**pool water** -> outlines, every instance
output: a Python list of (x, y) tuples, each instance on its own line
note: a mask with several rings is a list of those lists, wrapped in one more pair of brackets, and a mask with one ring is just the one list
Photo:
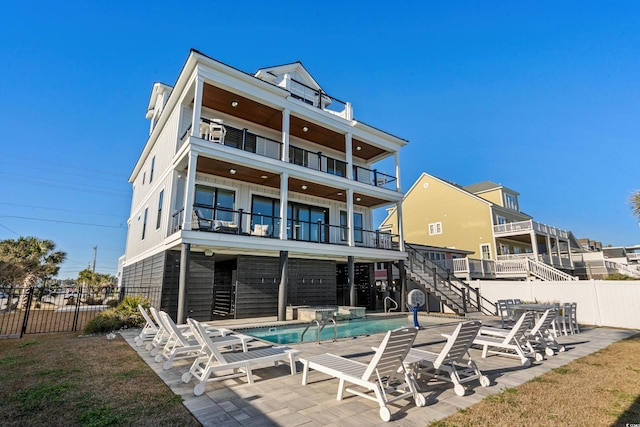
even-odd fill
[[(359, 319), (340, 321), (336, 322), (337, 326), (337, 338), (351, 337), (361, 335), (366, 335), (384, 332), (402, 327), (413, 326), (413, 322), (411, 316), (400, 316), (398, 317), (388, 317), (382, 318), (378, 317)], [(236, 332), (279, 344), (289, 344), (301, 342), (301, 337), (308, 324), (297, 324), (295, 325), (277, 326), (237, 329)], [(334, 330), (333, 323), (328, 322), (321, 333), (320, 341), (333, 340)], [(304, 335), (304, 342), (313, 342), (317, 341), (317, 326), (313, 323)]]

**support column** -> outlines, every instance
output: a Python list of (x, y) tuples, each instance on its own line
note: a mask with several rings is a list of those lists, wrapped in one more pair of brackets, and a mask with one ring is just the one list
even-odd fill
[(402, 216), (402, 201), (398, 201), (396, 204), (396, 214), (398, 229), (399, 248), (401, 252), (405, 252), (405, 247), (404, 230)]
[(197, 162), (198, 154), (195, 152), (190, 152), (187, 174), (185, 182), (185, 191), (183, 216), (182, 227), (183, 230), (191, 230), (191, 222), (195, 192), (195, 185)]
[(403, 260), (398, 261), (399, 274), (399, 278), (401, 286), (401, 298), (400, 304), (402, 313), (407, 311), (406, 303), (407, 304), (407, 283), (406, 277), (405, 264)]
[(282, 112), (282, 147), (281, 160), (286, 163), (289, 163), (289, 157), (290, 135), (290, 110), (285, 108)]
[(180, 264), (179, 279), (178, 302), (176, 324), (184, 324), (186, 321), (186, 294), (187, 282), (189, 274), (190, 254), (190, 243), (183, 243), (181, 246), (181, 253)]
[(203, 78), (198, 75), (195, 84), (194, 105), (192, 119), (191, 136), (200, 138), (200, 123), (203, 92)]
[(530, 234), (531, 243), (532, 249), (532, 253), (533, 251), (535, 261), (539, 261), (539, 256), (538, 252), (537, 241), (536, 236), (534, 231), (531, 231)]
[(280, 240), (287, 240), (287, 224), (288, 220), (287, 216), (288, 194), (288, 173), (284, 172), (280, 176), (280, 210), (279, 214), (280, 218)]
[(280, 251), (280, 261), (279, 265), (280, 277), (280, 282), (278, 292), (278, 316), (277, 320), (282, 321), (286, 320), (286, 308), (287, 304), (288, 284), (288, 251)]
[(545, 238), (546, 241), (547, 251), (549, 258), (549, 263), (550, 265), (555, 267), (555, 263), (553, 259), (553, 256), (551, 243), (551, 239), (549, 235), (548, 234)]
[[(571, 238), (567, 239), (568, 253), (571, 269), (574, 270), (575, 266), (573, 261), (571, 249), (571, 243), (570, 239)], [(575, 274), (575, 271), (574, 272)]]
[(398, 150), (394, 155), (395, 170), (396, 184), (396, 191), (400, 192), (401, 191), (400, 172), (400, 154)]
[(348, 246), (352, 247), (355, 246), (355, 234), (353, 217), (354, 217), (353, 195), (353, 191), (350, 187), (347, 191), (347, 222), (348, 234), (347, 236)]
[(355, 285), (355, 275), (354, 256), (348, 256), (348, 278), (350, 294), (350, 298), (349, 302), (350, 306), (356, 306), (357, 301), (357, 297)]
[(352, 134), (348, 132), (345, 136), (345, 150), (347, 166), (346, 175), (346, 179), (353, 180), (353, 167)]

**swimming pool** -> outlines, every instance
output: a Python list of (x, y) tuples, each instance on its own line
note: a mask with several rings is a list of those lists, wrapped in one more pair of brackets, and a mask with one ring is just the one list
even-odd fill
[[(337, 338), (341, 338), (385, 332), (391, 330), (402, 327), (413, 326), (413, 322), (411, 316), (396, 316), (392, 317), (373, 317), (341, 321), (337, 321)], [(307, 328), (308, 324), (296, 324), (292, 325), (261, 327), (241, 329), (237, 329), (236, 332), (251, 336), (271, 342), (279, 344), (286, 344), (299, 343), (303, 332)], [(321, 341), (332, 340), (334, 332), (333, 324), (330, 321), (323, 330), (320, 337)], [(304, 342), (312, 342), (317, 341), (317, 328), (314, 323), (307, 331), (304, 335)]]

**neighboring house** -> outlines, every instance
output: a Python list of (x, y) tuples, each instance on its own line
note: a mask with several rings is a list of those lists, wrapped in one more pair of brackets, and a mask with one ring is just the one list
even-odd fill
[[(407, 259), (401, 235), (375, 231), (372, 210), (400, 204), (403, 197), (399, 182), (399, 151), (408, 142), (355, 119), (352, 106), (329, 96), (299, 62), (262, 69), (254, 74), (245, 73), (192, 49), (174, 85), (154, 84), (146, 117), (151, 121), (150, 134), (130, 177), (133, 193), (122, 281), (129, 294), (132, 289), (161, 291), (160, 300), (154, 302), (182, 322), (187, 315), (196, 319), (237, 318), (278, 315), (281, 321), (287, 306), (341, 304), (375, 307), (374, 262), (398, 262)], [(376, 162), (390, 157), (396, 165), (392, 175), (376, 170)]]
[[(463, 186), (423, 173), (408, 191), (402, 204), (402, 218), (403, 230), (406, 241), (465, 250), (472, 252), (469, 257), (456, 264), (455, 273), (468, 279), (479, 278), (503, 278), (526, 277), (533, 275), (550, 280), (572, 279), (573, 266), (572, 254), (580, 250), (579, 243), (570, 232), (536, 222), (531, 217), (520, 210), (517, 192), (504, 186), (489, 181), (467, 186)], [(397, 208), (391, 208), (380, 228), (393, 233), (398, 231)]]
[[(589, 247), (594, 248), (579, 254), (574, 254), (573, 259), (575, 267), (575, 274), (586, 279), (603, 279), (615, 274), (620, 274), (635, 278), (640, 278), (640, 270), (638, 266), (640, 259), (640, 245), (622, 247), (617, 247), (607, 246), (603, 247), (599, 241), (597, 245), (589, 245)], [(581, 242), (586, 241), (593, 242), (588, 239), (580, 239)]]

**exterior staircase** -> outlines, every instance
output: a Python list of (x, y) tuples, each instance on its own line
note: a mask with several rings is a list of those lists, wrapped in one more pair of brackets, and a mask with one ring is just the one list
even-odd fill
[(481, 297), (478, 290), (470, 286), (465, 282), (457, 278), (431, 261), (422, 253), (408, 244), (405, 244), (408, 255), (408, 262), (405, 266), (405, 272), (408, 280), (412, 282), (428, 294), (434, 297), (458, 315), (463, 316), (471, 312), (482, 312), (486, 314), (496, 314), (495, 304)]

